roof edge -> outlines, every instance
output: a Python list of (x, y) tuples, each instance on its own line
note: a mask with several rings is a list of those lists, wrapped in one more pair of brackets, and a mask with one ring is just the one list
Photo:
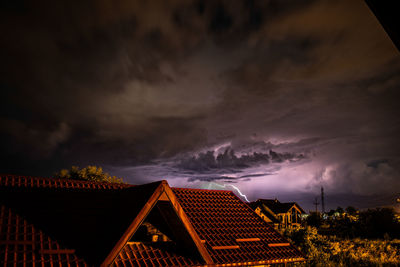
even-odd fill
[(177, 213), (178, 216), (182, 221), (188, 232), (195, 244), (200, 254), (207, 265), (211, 264), (215, 264), (214, 263), (210, 255), (201, 240), (194, 228), (190, 222), (190, 221), (180, 204), (177, 198), (170, 187), (166, 183), (165, 190), (165, 191), (172, 204), (172, 205)]
[(162, 180), (149, 199), (145, 204), (142, 209), (132, 222), (131, 224), (111, 251), (107, 256), (101, 265), (103, 267), (110, 266), (132, 236), (143, 222), (147, 216), (154, 207), (157, 202), (164, 193), (166, 194), (172, 205), (177, 215), (181, 220), (188, 232), (201, 256), (207, 265), (214, 264), (213, 260), (204, 246), (201, 242), (200, 238), (194, 229), (175, 195), (166, 180)]
[(168, 185), (166, 181), (162, 180), (160, 184), (155, 190), (136, 217), (135, 217), (130, 225), (118, 241), (110, 252), (106, 257), (101, 265), (102, 266), (110, 266), (114, 260), (118, 255), (130, 238), (136, 231), (156, 203), (158, 199), (164, 190), (165, 185)]

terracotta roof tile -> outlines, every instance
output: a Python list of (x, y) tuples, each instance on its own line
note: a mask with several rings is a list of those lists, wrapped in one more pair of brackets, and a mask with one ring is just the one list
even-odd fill
[[(210, 254), (215, 262), (221, 264), (230, 262), (235, 263), (276, 260), (281, 261), (292, 261), (301, 260), (305, 257), (292, 245), (282, 247), (270, 247), (269, 244), (284, 243), (289, 243), (284, 238), (258, 216), (254, 212), (248, 205), (244, 203), (230, 191), (208, 190), (173, 188), (174, 192), (200, 238), (205, 241), (205, 245)], [(253, 239), (258, 237), (260, 241), (237, 242), (237, 239)], [(232, 248), (235, 246), (239, 248)]]
[(74, 250), (60, 246), (59, 243), (53, 240), (48, 236), (11, 210), (3, 205), (1, 205), (0, 210), (0, 266), (15, 266), (52, 265), (60, 265), (58, 264), (73, 266), (88, 266), (87, 263), (76, 255)]
[[(44, 178), (0, 175), (0, 202), (1, 207), (0, 218), (0, 265), (16, 265), (37, 263), (78, 266), (87, 266), (89, 262), (96, 265), (102, 254), (107, 253), (112, 246), (108, 246), (122, 235), (129, 221), (134, 218), (158, 183), (137, 186)], [(215, 264), (238, 264), (243, 265), (266, 264), (303, 260), (304, 256), (275, 231), (252, 211), (250, 207), (229, 191), (187, 189), (173, 188), (173, 192)], [(195, 266), (201, 263), (186, 256), (175, 253), (173, 249), (140, 243), (129, 242), (121, 251), (114, 262), (113, 266)], [(281, 244), (282, 246), (270, 247), (269, 244)], [(98, 233), (102, 233), (102, 238), (98, 240)], [(67, 228), (71, 234), (65, 234)], [(25, 215), (21, 217), (14, 212)], [(88, 250), (88, 246), (94, 248)]]
[[(45, 186), (41, 187), (31, 187), (19, 186), (17, 182), (12, 186), (0, 186), (0, 204), (12, 209), (38, 228), (62, 244), (76, 250), (77, 255), (81, 255), (88, 264), (99, 265), (111, 250), (140, 211), (160, 183), (160, 182), (120, 189), (115, 189), (111, 187), (93, 187), (82, 189), (77, 187), (71, 188), (62, 187), (58, 188)], [(88, 184), (78, 182), (74, 185)], [(17, 177), (17, 181), (24, 180)], [(38, 177), (32, 180), (38, 181)]]
[(141, 264), (145, 263), (150, 266), (197, 266), (201, 265), (199, 262), (175, 253), (167, 247), (159, 247), (151, 245), (146, 245), (142, 243), (138, 242), (129, 242), (123, 249), (115, 260), (112, 266), (142, 266)]

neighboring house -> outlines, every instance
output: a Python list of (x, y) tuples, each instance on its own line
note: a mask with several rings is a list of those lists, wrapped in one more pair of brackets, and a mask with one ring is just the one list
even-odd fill
[(232, 266), (285, 264), (291, 262), (305, 261), (305, 256), (258, 216), (249, 207), (230, 191), (171, 188), (165, 180), (138, 186), (58, 179), (0, 175), (0, 266), (196, 266)]
[(282, 229), (286, 228), (297, 227), (301, 225), (302, 214), (306, 214), (304, 210), (295, 202), (282, 203), (275, 199), (258, 199), (257, 201), (250, 203), (250, 205), (260, 217), (270, 224), (274, 226), (275, 229)]

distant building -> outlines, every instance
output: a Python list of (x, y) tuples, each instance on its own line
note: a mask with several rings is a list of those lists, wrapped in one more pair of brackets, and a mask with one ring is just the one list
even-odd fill
[(275, 229), (280, 229), (296, 227), (301, 226), (302, 216), (307, 213), (295, 202), (282, 203), (276, 199), (258, 199), (257, 201), (250, 203), (250, 205), (260, 217), (270, 224), (274, 226)]
[(230, 191), (171, 188), (166, 181), (162, 181), (136, 186), (125, 184), (116, 184), (59, 179), (0, 175), (0, 266), (200, 266), (266, 266), (301, 261), (305, 261), (305, 256), (296, 248), (258, 216), (249, 207)]

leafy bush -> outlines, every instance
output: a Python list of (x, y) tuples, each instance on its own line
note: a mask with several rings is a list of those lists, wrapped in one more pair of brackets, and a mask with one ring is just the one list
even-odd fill
[(400, 240), (384, 240), (350, 239), (344, 239), (333, 236), (330, 237), (319, 235), (317, 229), (313, 227), (309, 227), (301, 229), (294, 229), (288, 230), (283, 234), (288, 238), (308, 257), (307, 263), (298, 263), (297, 266), (400, 266)]
[(123, 182), (122, 178), (118, 178), (107, 173), (103, 172), (102, 168), (100, 167), (92, 166), (88, 166), (85, 168), (80, 169), (76, 166), (72, 166), (71, 169), (67, 170), (68, 169), (63, 169), (55, 174), (55, 178), (60, 178), (69, 179), (82, 180), (99, 182), (118, 183), (123, 183)]
[(306, 264), (296, 264), (302, 266), (336, 266), (337, 264), (331, 261), (330, 258), (329, 244), (324, 236), (318, 234), (317, 228), (308, 226), (309, 227), (304, 228), (285, 230), (284, 235), (292, 241), (299, 249), (301, 251), (307, 256), (308, 260)]

